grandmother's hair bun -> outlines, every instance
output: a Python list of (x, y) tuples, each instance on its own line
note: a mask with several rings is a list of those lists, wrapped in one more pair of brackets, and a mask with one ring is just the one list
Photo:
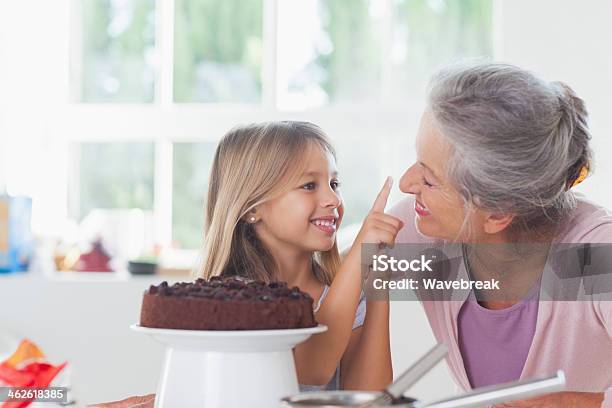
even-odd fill
[(567, 188), (569, 189), (580, 176), (583, 167), (590, 171), (592, 158), (589, 142), (591, 138), (587, 123), (588, 119), (588, 115), (584, 101), (576, 95), (573, 89), (563, 82), (555, 81), (550, 84), (557, 89), (561, 114), (559, 122), (559, 137), (569, 137), (569, 157), (575, 159), (570, 165), (567, 172)]

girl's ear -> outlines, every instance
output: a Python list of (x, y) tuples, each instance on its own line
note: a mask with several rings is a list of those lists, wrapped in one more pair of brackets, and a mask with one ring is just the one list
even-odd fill
[(256, 212), (256, 208), (254, 208), (248, 212), (244, 217), (244, 219), (247, 223), (252, 224), (256, 223), (258, 220), (258, 218)]

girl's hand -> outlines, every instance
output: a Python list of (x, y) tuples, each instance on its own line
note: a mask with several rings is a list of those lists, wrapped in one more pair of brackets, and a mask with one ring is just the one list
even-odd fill
[(359, 247), (364, 243), (368, 243), (392, 246), (395, 241), (396, 235), (403, 226), (403, 222), (399, 219), (385, 213), (385, 208), (391, 190), (392, 182), (391, 177), (388, 177), (377, 197), (370, 211), (365, 219), (354, 243), (353, 247)]
[(603, 393), (575, 392), (559, 392), (525, 400), (515, 401), (507, 403), (495, 405), (494, 408), (600, 408), (603, 400)]
[(150, 394), (143, 396), (138, 396), (130, 397), (126, 399), (119, 401), (90, 405), (87, 407), (96, 408), (154, 408), (155, 394)]

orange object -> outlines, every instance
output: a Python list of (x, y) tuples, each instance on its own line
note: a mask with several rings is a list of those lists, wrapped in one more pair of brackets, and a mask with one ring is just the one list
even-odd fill
[[(66, 362), (59, 365), (55, 366), (44, 361), (45, 356), (41, 349), (35, 344), (27, 339), (25, 339), (20, 344), (15, 352), (6, 360), (0, 364), (0, 385), (4, 385), (14, 387), (21, 387), (44, 388), (50, 386), (53, 380), (66, 365)], [(27, 401), (11, 402), (6, 402), (1, 405), (2, 408), (24, 408), (30, 405), (32, 400)]]
[(574, 181), (571, 187), (574, 187), (578, 185), (583, 181), (585, 180), (588, 175), (589, 171), (588, 167), (584, 166), (583, 166), (580, 171), (578, 178)]
[(24, 339), (20, 344), (17, 349), (6, 361), (2, 363), (8, 365), (9, 367), (16, 368), (22, 363), (46, 358), (41, 349), (35, 344), (28, 339)]

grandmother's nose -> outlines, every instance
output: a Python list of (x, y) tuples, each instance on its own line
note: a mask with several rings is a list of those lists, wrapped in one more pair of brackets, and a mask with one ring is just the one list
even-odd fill
[(421, 184), (421, 177), (420, 171), (416, 163), (407, 169), (400, 179), (399, 186), (400, 190), (405, 193), (412, 194), (417, 194), (420, 192)]

